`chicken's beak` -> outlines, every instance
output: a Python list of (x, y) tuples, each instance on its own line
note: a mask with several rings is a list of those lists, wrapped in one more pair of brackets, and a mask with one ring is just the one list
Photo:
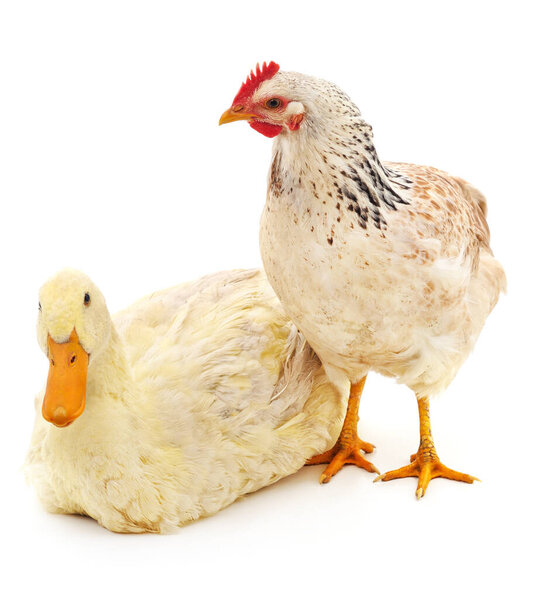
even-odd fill
[(87, 373), (89, 360), (89, 356), (80, 344), (77, 333), (73, 330), (68, 341), (64, 343), (57, 343), (48, 335), (48, 347), (50, 364), (45, 394), (42, 407), (42, 415), (48, 421), (59, 427), (64, 427), (70, 424), (81, 415), (85, 407)]
[(219, 125), (241, 120), (249, 120), (258, 116), (256, 114), (244, 112), (242, 105), (238, 105), (232, 107), (224, 112), (221, 116), (219, 121)]

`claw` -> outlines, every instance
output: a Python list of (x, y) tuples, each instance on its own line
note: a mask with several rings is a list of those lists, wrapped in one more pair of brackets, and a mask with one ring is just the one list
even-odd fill
[(310, 459), (306, 464), (323, 464), (327, 463), (328, 465), (319, 478), (320, 483), (328, 483), (333, 476), (339, 472), (344, 465), (351, 464), (362, 468), (371, 473), (375, 473), (380, 474), (380, 472), (372, 463), (368, 461), (361, 455), (360, 450), (365, 452), (364, 445), (371, 445), (356, 438), (350, 442), (350, 446), (343, 447), (341, 444), (336, 444), (333, 449), (327, 452)]
[(365, 376), (358, 383), (351, 386), (346, 415), (340, 435), (334, 447), (330, 450), (314, 457), (307, 461), (306, 465), (321, 464), (329, 464), (319, 478), (320, 483), (326, 483), (346, 464), (353, 464), (370, 472), (380, 474), (379, 470), (362, 456), (361, 452), (368, 454), (374, 452), (375, 445), (360, 440), (357, 434), (358, 413), (360, 398), (365, 381)]
[(415, 495), (418, 500), (424, 496), (429, 483), (432, 479), (440, 477), (467, 483), (472, 483), (478, 479), (469, 475), (450, 469), (441, 463), (435, 452), (430, 459), (423, 453), (419, 451), (415, 455), (414, 460), (407, 466), (391, 471), (390, 470), (374, 480), (377, 481), (389, 481), (394, 479), (410, 477), (418, 477), (418, 484)]

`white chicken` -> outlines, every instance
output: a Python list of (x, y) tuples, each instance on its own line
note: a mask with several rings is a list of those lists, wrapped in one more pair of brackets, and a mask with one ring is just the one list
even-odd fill
[(417, 396), (420, 418), (420, 445), (409, 466), (383, 474), (379, 479), (386, 480), (410, 476), (418, 477), (417, 498), (423, 496), (431, 478), (442, 477), (473, 483), (474, 477), (450, 470), (439, 462), (430, 430), (428, 397), (447, 388), (473, 347), (506, 282), (503, 269), (490, 250), (485, 197), (467, 182), (430, 167), (382, 162), (375, 151), (371, 129), (349, 97), (332, 83), (297, 73), (281, 72), (274, 62), (256, 69), (242, 86), (230, 109), (221, 116), (220, 124), (245, 119), (258, 132), (275, 138), (266, 205), (262, 217), (260, 239), (262, 256), (268, 279), (287, 311), (321, 359), (332, 382), (349, 393), (349, 407), (340, 438), (332, 450), (315, 458), (313, 462), (330, 462), (320, 479), (326, 483), (345, 463), (353, 463), (373, 472), (378, 470), (360, 454), (374, 448), (357, 437), (358, 406), (367, 373), (372, 369), (410, 387)]

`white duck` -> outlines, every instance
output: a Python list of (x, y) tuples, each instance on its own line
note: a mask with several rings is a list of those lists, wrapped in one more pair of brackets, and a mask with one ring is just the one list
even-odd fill
[(41, 288), (37, 330), (39, 343), (51, 362), (46, 391), (37, 397), (37, 415), (27, 462), (28, 474), (47, 510), (88, 515), (110, 530), (120, 532), (168, 532), (183, 524), (214, 513), (241, 496), (297, 471), (310, 457), (331, 447), (341, 428), (346, 403), (327, 379), (320, 362), (285, 314), (261, 271), (226, 271), (146, 297), (111, 319), (102, 294), (87, 276), (77, 271), (63, 270)]

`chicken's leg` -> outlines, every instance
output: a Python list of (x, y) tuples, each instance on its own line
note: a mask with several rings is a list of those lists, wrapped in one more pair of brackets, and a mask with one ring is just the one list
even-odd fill
[(370, 472), (380, 473), (375, 466), (364, 458), (361, 454), (360, 449), (369, 454), (375, 447), (371, 444), (360, 440), (357, 434), (358, 412), (361, 395), (365, 383), (366, 377), (364, 377), (356, 384), (351, 385), (350, 393), (347, 410), (342, 430), (334, 447), (330, 450), (312, 458), (306, 463), (307, 465), (324, 464), (329, 464), (320, 476), (320, 483), (326, 483), (346, 464), (353, 464), (363, 468)]
[(417, 452), (410, 457), (411, 462), (409, 465), (392, 471), (387, 472), (375, 479), (375, 481), (387, 481), (399, 478), (412, 477), (418, 477), (418, 484), (416, 492), (416, 496), (419, 500), (424, 495), (429, 482), (434, 478), (441, 477), (453, 480), (469, 483), (473, 483), (477, 478), (450, 469), (442, 464), (437, 455), (431, 432), (428, 397), (418, 397), (418, 403), (420, 426), (420, 444)]

